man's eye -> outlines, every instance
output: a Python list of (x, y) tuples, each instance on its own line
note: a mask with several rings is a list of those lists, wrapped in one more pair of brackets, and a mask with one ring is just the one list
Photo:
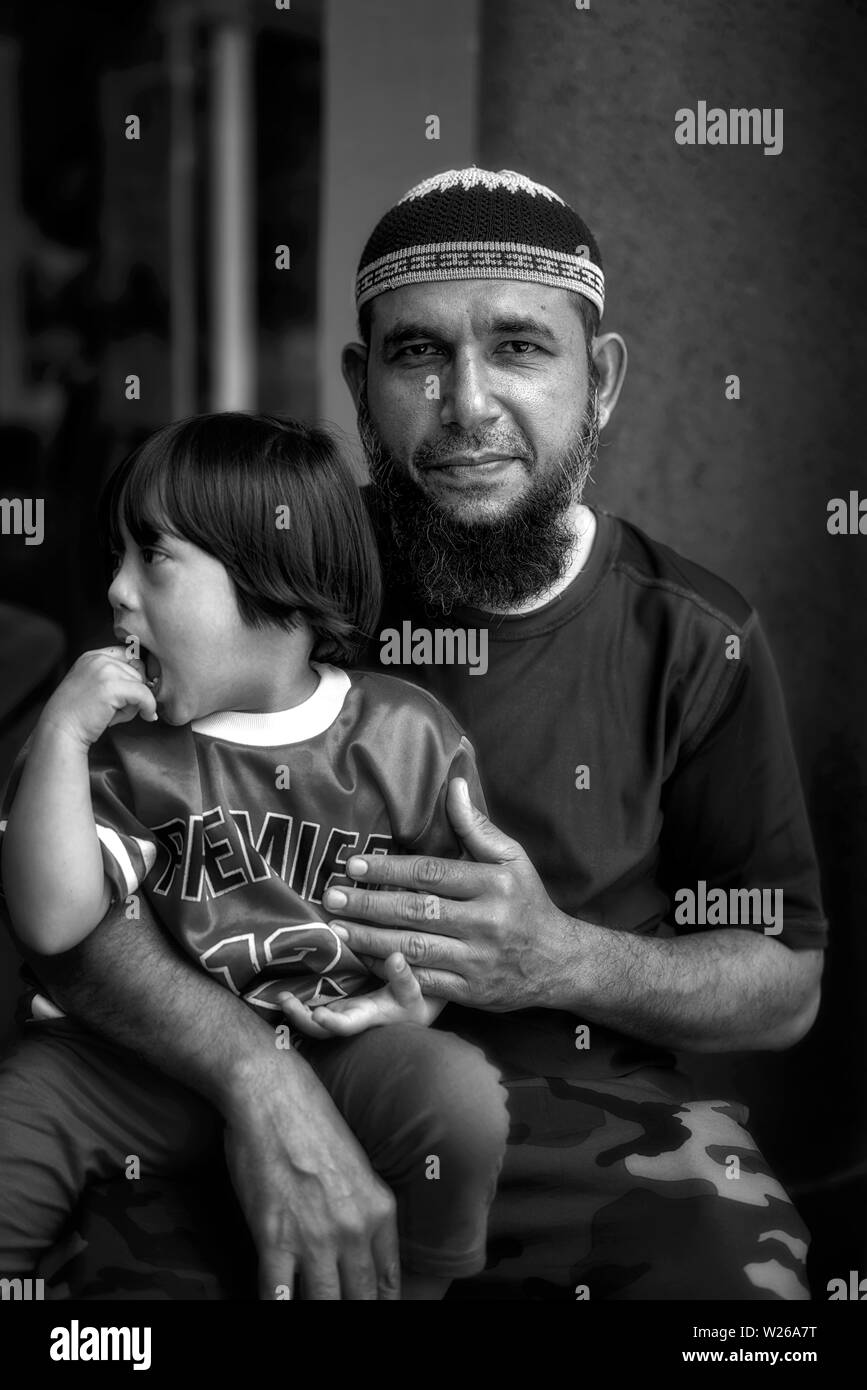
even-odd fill
[(152, 547), (142, 547), (141, 554), (143, 561), (146, 565), (151, 565), (156, 563), (165, 558), (164, 553)]
[(502, 345), (517, 355), (525, 355), (529, 352), (538, 350), (536, 344), (522, 340), (510, 340)]
[(429, 343), (407, 344), (400, 352), (399, 356), (418, 356), (416, 357), (428, 356), (437, 351), (436, 345)]

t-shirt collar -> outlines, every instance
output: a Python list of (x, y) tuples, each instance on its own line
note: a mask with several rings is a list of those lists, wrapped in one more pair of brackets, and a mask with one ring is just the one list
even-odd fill
[(339, 668), (312, 662), (311, 666), (319, 675), (319, 684), (312, 694), (300, 704), (285, 710), (260, 713), (241, 711), (216, 712), (192, 722), (191, 726), (194, 733), (238, 744), (257, 747), (278, 746), (302, 742), (325, 732), (334, 722), (340, 713), (351, 682), (347, 673)]

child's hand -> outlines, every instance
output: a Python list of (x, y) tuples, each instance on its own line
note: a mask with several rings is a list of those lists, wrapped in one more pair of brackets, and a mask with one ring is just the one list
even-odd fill
[(288, 992), (279, 999), (290, 1025), (309, 1036), (322, 1039), (354, 1035), (370, 1028), (400, 1022), (412, 1022), (427, 1025), (442, 1011), (444, 1001), (425, 998), (409, 965), (401, 953), (393, 953), (384, 961), (388, 983), (380, 990), (360, 996), (352, 996), (312, 1009)]
[(76, 662), (46, 705), (41, 720), (44, 725), (58, 729), (90, 747), (110, 725), (127, 722), (139, 715), (150, 721), (157, 720), (156, 699), (147, 685), (143, 661), (125, 659), (125, 648), (117, 646), (84, 653)]

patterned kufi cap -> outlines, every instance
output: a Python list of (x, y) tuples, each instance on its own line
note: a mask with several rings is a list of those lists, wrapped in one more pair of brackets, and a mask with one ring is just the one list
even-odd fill
[(377, 224), (362, 253), (356, 280), (356, 309), (382, 293), (406, 284), (446, 280), (497, 279), (529, 281), (571, 290), (588, 298), (602, 314), (604, 306), (604, 278), (598, 245), (582, 218), (553, 191), (511, 170), (492, 172), (474, 167), (437, 174), (412, 188)]

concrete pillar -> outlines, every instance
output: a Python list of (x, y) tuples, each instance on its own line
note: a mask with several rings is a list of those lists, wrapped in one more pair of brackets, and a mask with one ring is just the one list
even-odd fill
[(22, 372), (21, 368), (22, 330), (20, 318), (19, 261), (21, 248), (19, 174), (18, 90), (18, 45), (10, 39), (0, 38), (0, 306), (0, 417), (7, 419), (21, 412)]
[(246, 410), (256, 406), (255, 259), (253, 182), (255, 177), (254, 158), (252, 83), (252, 34), (245, 22), (228, 21), (217, 24), (212, 35), (211, 145), (210, 154), (211, 193), (210, 197), (212, 345), (211, 409), (218, 410)]
[[(354, 410), (339, 370), (340, 347), (356, 335), (352, 287), (356, 264), (365, 241), (382, 212), (416, 182), (444, 169), (476, 162), (476, 141), (478, 0), (365, 0), (329, 0), (325, 17), (324, 46), (325, 60), (321, 255), (319, 273), (319, 341), (320, 415), (355, 435)], [(426, 139), (426, 116), (439, 116), (440, 139)]]
[(196, 283), (194, 253), (195, 224), (194, 217), (194, 181), (196, 161), (194, 105), (194, 61), (192, 49), (192, 17), (188, 9), (167, 12), (167, 47), (170, 93), (169, 184), (171, 391), (172, 417), (178, 419), (193, 413), (197, 404), (196, 375)]

